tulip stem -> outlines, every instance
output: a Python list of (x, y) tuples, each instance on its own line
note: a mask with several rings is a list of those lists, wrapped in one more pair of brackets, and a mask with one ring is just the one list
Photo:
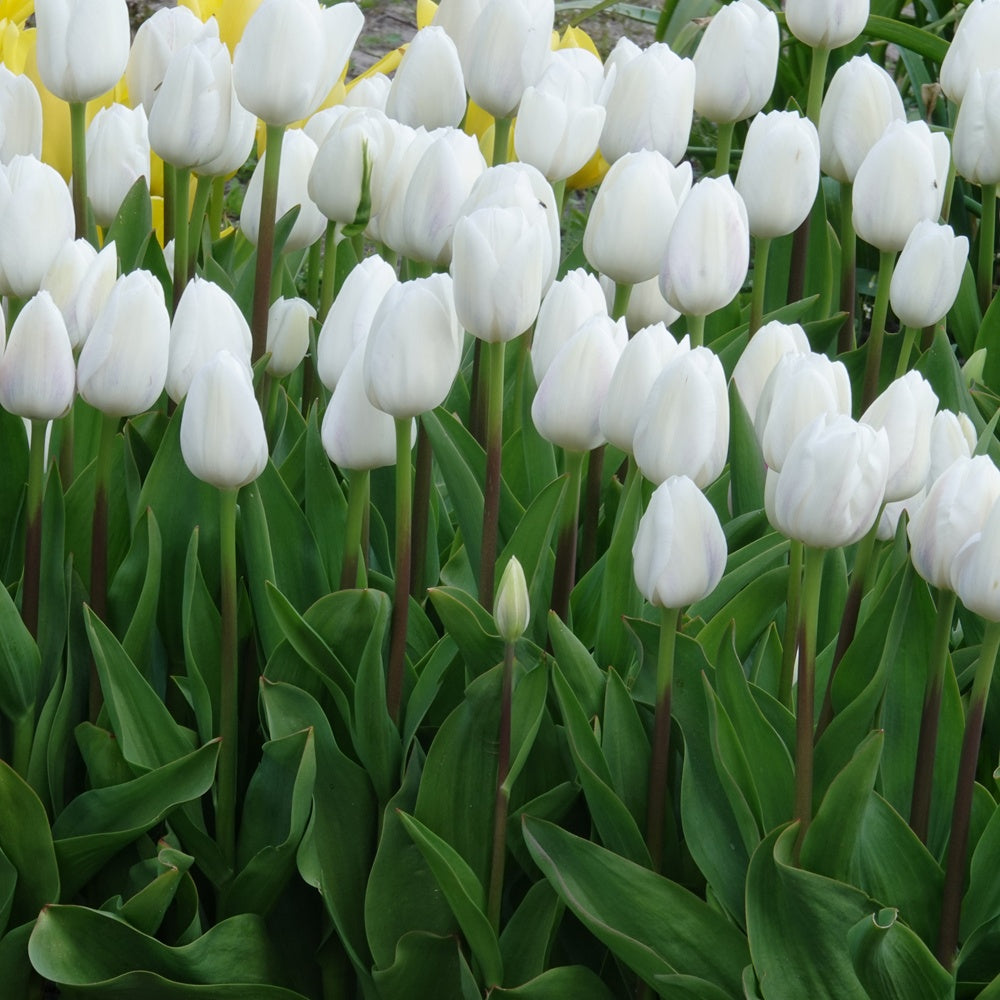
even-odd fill
[(633, 284), (622, 282), (615, 282), (613, 303), (611, 311), (611, 318), (616, 321), (626, 315), (633, 287)]
[(958, 943), (962, 896), (964, 885), (972, 804), (985, 709), (1000, 643), (1000, 623), (988, 622), (981, 649), (968, 708), (956, 787), (946, 861), (937, 958), (947, 970), (952, 968)]
[(587, 452), (565, 451), (565, 467), (567, 478), (567, 488), (562, 500), (552, 594), (551, 608), (564, 622), (568, 621), (570, 597), (575, 581), (576, 546), (582, 472), (583, 463)]
[(821, 46), (817, 46), (812, 48), (812, 55), (807, 103), (807, 117), (818, 128), (827, 68), (830, 53), (829, 49)]
[(979, 238), (979, 249), (977, 281), (980, 308), (984, 316), (992, 302), (995, 255), (995, 244), (997, 201), (997, 184), (983, 184), (982, 189), (982, 211)]
[(77, 239), (88, 238), (86, 141), (86, 102), (71, 102), (69, 104), (71, 135), (72, 187), (72, 197), (75, 221), (75, 235)]
[(370, 498), (370, 471), (366, 469), (348, 470), (347, 475), (349, 489), (347, 516), (345, 530), (345, 545), (340, 584), (340, 590), (357, 588), (359, 582), (359, 566), (363, 566), (362, 539), (364, 520), (364, 514)]
[(761, 326), (763, 321), (766, 282), (768, 261), (772, 240), (764, 237), (754, 237), (755, 246), (752, 293), (748, 335), (752, 337)]
[(840, 241), (841, 247), (840, 270), (840, 310), (845, 313), (845, 318), (838, 337), (838, 353), (845, 353), (855, 348), (856, 282), (856, 249), (857, 241), (853, 223), (853, 185), (849, 183), (840, 183)]
[(901, 350), (895, 372), (895, 378), (898, 379), (905, 375), (908, 369), (910, 356), (915, 343), (918, 330), (915, 327), (905, 326)]
[(789, 574), (786, 604), (786, 617), (783, 638), (781, 671), (779, 679), (778, 698), (783, 705), (790, 706), (795, 659), (795, 647), (801, 604), (802, 572), (803, 562), (803, 543), (793, 538), (790, 540), (789, 557)]
[(34, 418), (31, 423), (31, 432), (26, 507), (25, 552), (22, 603), (22, 620), (33, 638), (38, 639), (38, 629), (42, 527), (42, 507), (45, 472), (45, 444), (47, 421)]
[(176, 194), (176, 170), (171, 164), (163, 162), (163, 208), (164, 246), (174, 238), (174, 225)]
[[(107, 591), (108, 507), (112, 453), (118, 429), (118, 419), (101, 413), (101, 428), (95, 468), (95, 495), (92, 525), (90, 576), (90, 605), (96, 616), (103, 622), (107, 622)], [(96, 720), (103, 701), (97, 671), (92, 669), (90, 684), (89, 717), (92, 722)]]
[(266, 129), (266, 147), (260, 211), (251, 330), (253, 339), (252, 360), (255, 364), (265, 354), (268, 315), (271, 299), (271, 293), (278, 186), (282, 148), (285, 126), (267, 124)]
[(734, 134), (735, 122), (728, 122), (718, 124), (716, 158), (714, 168), (712, 172), (712, 177), (721, 177), (729, 174), (731, 155), (732, 140)]
[(606, 446), (602, 444), (588, 453), (587, 474), (582, 517), (582, 539), (580, 557), (580, 574), (587, 572), (596, 561), (598, 544), (597, 540), (602, 488), (604, 461)]
[(221, 741), (217, 782), (216, 836), (222, 856), (231, 869), (235, 869), (236, 845), (235, 819), (237, 795), (238, 695), (236, 522), (238, 489), (220, 489), (220, 523), (221, 619), (219, 720)]
[(661, 608), (660, 631), (657, 664), (657, 694), (649, 772), (647, 807), (646, 842), (652, 862), (652, 870), (659, 874), (662, 870), (663, 840), (669, 765), (672, 689), (677, 632), (681, 621), (681, 609)]
[[(210, 200), (213, 193), (215, 178), (197, 174), (196, 189), (188, 231), (188, 246), (187, 250), (188, 262), (185, 278), (185, 283), (194, 272), (203, 235)], [(214, 239), (210, 231), (209, 238)]]
[(395, 579), (387, 689), (387, 709), (393, 721), (398, 722), (402, 697), (405, 663), (406, 637), (408, 621), (411, 554), (412, 498), (411, 439), (411, 418), (396, 418), (396, 506)]
[(338, 247), (338, 241), (337, 224), (331, 221), (327, 225), (324, 237), (323, 260), (323, 266), (317, 318), (320, 325), (324, 322), (337, 292), (337, 270), (336, 266)]
[(176, 187), (174, 231), (173, 306), (176, 311), (187, 282), (189, 266), (188, 254), (189, 240), (188, 198), (190, 182), (190, 170), (175, 167), (176, 173)]
[(880, 251), (876, 294), (868, 343), (861, 404), (861, 411), (866, 410), (878, 394), (881, 361), (889, 299), (889, 291), (896, 255), (895, 251)]
[(485, 367), (486, 461), (484, 495), (484, 503), (479, 580), (479, 602), (485, 610), (492, 612), (493, 606), (496, 556), (498, 544), (498, 527), (501, 474), (505, 341), (484, 342), (483, 362)]
[(494, 139), (492, 161), (493, 166), (506, 164), (508, 160), (509, 137), (512, 123), (512, 119), (508, 117), (495, 118), (494, 131)]
[(422, 601), (426, 593), (426, 567), (430, 509), (430, 496), (433, 452), (429, 435), (423, 421), (417, 420), (417, 432), (413, 498), (413, 515), (410, 593), (418, 601)]
[(209, 217), (209, 234), (212, 241), (218, 239), (221, 231), (224, 214), (225, 196), (225, 176), (212, 177), (211, 195), (208, 213)]
[(500, 915), (506, 854), (506, 832), (510, 790), (507, 783), (510, 770), (512, 715), (512, 696), (515, 643), (505, 642), (501, 692), (497, 776), (494, 812), (494, 821), (487, 915), (494, 932), (499, 932)]
[(703, 315), (699, 316), (691, 315), (687, 315), (687, 329), (690, 339), (690, 344), (692, 348), (703, 346), (705, 325), (706, 317)]
[(937, 611), (918, 740), (909, 826), (923, 843), (927, 842), (940, 711), (952, 623), (957, 597), (952, 590), (941, 589), (938, 593)]
[(824, 556), (826, 550), (807, 546), (805, 550), (803, 600), (798, 632), (799, 663), (796, 718), (795, 797), (795, 818), (800, 822), (794, 850), (794, 858), (797, 865), (801, 848), (812, 817), (813, 771), (815, 677), (816, 641)]
[(553, 182), (552, 186), (556, 201), (555, 205), (557, 218), (561, 218), (565, 201), (566, 178)]

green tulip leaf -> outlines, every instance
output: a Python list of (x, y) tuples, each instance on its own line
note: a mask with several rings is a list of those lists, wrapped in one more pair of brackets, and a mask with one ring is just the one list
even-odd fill
[(942, 38), (926, 30), (902, 20), (871, 14), (862, 34), (869, 38), (881, 40), (918, 54), (939, 66), (948, 50), (948, 43)]
[(372, 975), (380, 998), (387, 1000), (411, 1000), (419, 996), (434, 997), (443, 1000), (463, 1000), (460, 942), (452, 935), (443, 936), (424, 931), (412, 931), (403, 936), (397, 946), (392, 964), (383, 969), (376, 969)]
[(638, 827), (645, 823), (651, 750), (649, 737), (631, 695), (616, 671), (612, 669), (608, 671), (601, 731), (601, 750), (607, 766), (611, 787), (630, 813)]
[(155, 935), (159, 929), (169, 908), (175, 900), (194, 861), (193, 857), (168, 847), (161, 847), (157, 857), (137, 866), (151, 871), (153, 875), (150, 881), (114, 911), (135, 928), (145, 934)]
[(517, 987), (506, 989), (495, 989), (489, 996), (511, 1000), (564, 1000), (568, 997), (578, 997), (590, 1000), (612, 1000), (614, 994), (594, 972), (584, 966), (560, 966), (548, 970)]
[(506, 922), (499, 940), (506, 983), (526, 983), (544, 974), (549, 964), (549, 955), (563, 915), (564, 905), (548, 881), (543, 879), (532, 884), (514, 912)]
[(339, 581), (344, 553), (344, 542), (347, 514), (347, 499), (323, 446), (319, 426), (318, 408), (314, 407), (310, 412), (306, 430), (304, 469), (305, 514), (314, 535), (329, 581)]
[(146, 250), (146, 246), (153, 232), (153, 224), (150, 194), (146, 178), (141, 175), (130, 188), (123, 199), (116, 215), (105, 235), (104, 243), (115, 241), (117, 255), (121, 265), (122, 273), (128, 273), (141, 266)]
[(459, 587), (432, 587), (428, 593), (431, 603), (441, 620), (447, 633), (457, 645), (462, 655), (467, 670), (474, 676), (480, 675), (494, 666), (503, 659), (503, 640), (499, 637), (493, 617), (471, 596)]
[(219, 710), (221, 627), (221, 616), (208, 591), (198, 558), (198, 537), (201, 529), (195, 529), (189, 543), (185, 566), (182, 602), (183, 643), (188, 685), (187, 695), (196, 719), (199, 736), (205, 743), (219, 732)]
[(441, 691), (449, 671), (459, 660), (458, 647), (449, 635), (445, 633), (416, 667), (417, 680), (406, 701), (402, 744), (405, 755), (413, 743), (419, 728), (435, 703)]
[(6, 588), (0, 586), (0, 712), (12, 721), (26, 720), (33, 711), (38, 697), (41, 666), (41, 657), (38, 647), (22, 619), (20, 613)]
[(0, 539), (0, 580), (7, 581), (17, 580), (21, 574), (24, 553), (23, 522), (21, 516), (25, 493), (25, 484), (28, 480), (29, 448), (24, 424), (21, 418), (0, 408), (0, 443), (5, 463), (5, 474), (0, 479), (0, 523), (5, 527)]
[(729, 388), (730, 428), (729, 448), (730, 466), (734, 516), (762, 509), (764, 505), (764, 487), (765, 467), (753, 424), (753, 417), (747, 412), (735, 383), (731, 380)]
[(553, 654), (583, 711), (587, 719), (597, 715), (604, 698), (605, 675), (595, 662), (593, 657), (571, 629), (551, 610), (548, 617), (549, 633)]
[(0, 980), (11, 997), (30, 997), (30, 987), (35, 976), (28, 957), (28, 942), (35, 925), (34, 919), (13, 929), (0, 938)]

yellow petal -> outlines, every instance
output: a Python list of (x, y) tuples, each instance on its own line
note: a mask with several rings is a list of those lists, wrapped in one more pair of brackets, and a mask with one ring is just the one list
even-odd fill
[(564, 32), (556, 48), (583, 48), (588, 50), (600, 59), (601, 57), (594, 42), (587, 32), (578, 27), (567, 27)]
[(417, 0), (416, 11), (416, 21), (418, 29), (428, 26), (432, 21), (437, 9), (437, 4), (431, 0)]

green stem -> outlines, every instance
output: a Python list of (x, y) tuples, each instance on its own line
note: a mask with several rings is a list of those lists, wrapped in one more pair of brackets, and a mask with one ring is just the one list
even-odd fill
[(588, 455), (586, 481), (581, 525), (582, 539), (580, 550), (580, 573), (586, 573), (597, 559), (599, 517), (601, 501), (604, 461), (606, 446), (602, 445), (591, 450)]
[(855, 348), (856, 278), (857, 240), (853, 224), (853, 185), (849, 183), (840, 183), (840, 238), (841, 250), (840, 273), (840, 310), (845, 313), (845, 318), (838, 337), (838, 353), (845, 353)]
[(323, 263), (320, 297), (317, 316), (318, 321), (321, 325), (326, 317), (337, 293), (337, 271), (336, 266), (338, 241), (337, 224), (333, 222), (328, 222), (324, 236)]
[(285, 125), (266, 125), (266, 148), (260, 213), (251, 328), (253, 340), (252, 360), (255, 364), (265, 354), (268, 313), (271, 302), (271, 294), (278, 183)]
[(216, 833), (219, 849), (227, 865), (234, 870), (236, 853), (236, 830), (238, 719), (237, 593), (236, 541), (237, 489), (222, 489), (220, 493), (220, 540), (221, 608), (220, 682), (219, 720), (221, 741), (217, 780), (217, 800)]
[(877, 396), (878, 392), (882, 353), (889, 299), (889, 291), (896, 255), (895, 251), (880, 251), (876, 296), (873, 309), (871, 329), (868, 343), (861, 404), (861, 411), (864, 412)]
[(561, 219), (565, 200), (566, 179), (562, 179), (552, 183), (553, 192), (556, 199), (556, 211), (557, 217)]
[(909, 361), (918, 331), (915, 327), (905, 326), (904, 331), (900, 355), (897, 364), (894, 377), (897, 379), (906, 374), (909, 366)]
[(347, 475), (349, 486), (343, 565), (340, 580), (340, 589), (353, 589), (358, 586), (359, 581), (358, 577), (359, 565), (363, 565), (362, 557), (362, 537), (365, 510), (369, 502), (370, 494), (370, 470), (348, 470)]
[(732, 142), (736, 122), (728, 122), (718, 124), (717, 135), (717, 145), (715, 165), (711, 177), (721, 177), (729, 174)]
[(209, 218), (209, 229), (210, 239), (214, 241), (218, 238), (221, 232), (224, 213), (225, 195), (225, 177), (219, 176), (212, 179), (210, 204), (208, 212)]
[(322, 240), (316, 240), (309, 248), (307, 257), (305, 297), (309, 303), (314, 304), (318, 307), (319, 301), (320, 280), (322, 268)]
[(176, 310), (187, 282), (189, 267), (188, 251), (189, 241), (188, 198), (189, 189), (190, 170), (175, 167), (176, 173), (176, 187), (174, 233), (173, 303)]
[(430, 496), (432, 480), (432, 466), (433, 452), (429, 435), (423, 421), (418, 421), (414, 478), (413, 501), (412, 551), (410, 590), (412, 596), (419, 602), (423, 600), (426, 594), (428, 536), (430, 519)]
[[(111, 464), (114, 444), (118, 429), (118, 418), (101, 413), (101, 428), (95, 468), (95, 494), (92, 522), (90, 575), (90, 605), (96, 616), (103, 621), (107, 622), (108, 528), (108, 518)], [(96, 721), (103, 701), (98, 677), (95, 668), (91, 673), (89, 709), (91, 722)]]
[(564, 622), (568, 621), (570, 597), (575, 581), (577, 526), (579, 514), (582, 468), (586, 452), (565, 451), (567, 483), (559, 519), (558, 538), (551, 604), (551, 608)]
[(163, 162), (163, 209), (164, 231), (164, 244), (175, 238), (174, 230), (175, 204), (177, 197), (176, 172), (173, 165)]
[(32, 419), (26, 506), (25, 553), (22, 604), (22, 619), (33, 638), (38, 639), (38, 630), (42, 528), (42, 506), (45, 472), (44, 463), (47, 420)]
[(778, 691), (778, 699), (782, 704), (790, 707), (796, 648), (796, 640), (801, 604), (803, 554), (804, 550), (803, 543), (793, 538), (790, 540), (789, 557), (789, 574), (786, 604), (786, 617), (783, 635), (782, 660)]
[(992, 301), (995, 254), (995, 245), (997, 202), (997, 184), (983, 184), (982, 189), (982, 213), (979, 240), (979, 251), (977, 277), (977, 287), (981, 312), (985, 315)]
[(976, 771), (987, 699), (1000, 643), (1000, 623), (988, 622), (974, 678), (966, 719), (966, 725), (959, 766), (946, 861), (937, 958), (946, 969), (952, 969), (958, 944), (961, 905), (965, 878), (972, 804)]
[(825, 83), (826, 71), (829, 59), (830, 50), (823, 47), (814, 47), (812, 51), (807, 107), (807, 116), (812, 123), (818, 127)]
[(910, 814), (910, 827), (921, 841), (927, 843), (940, 710), (945, 676), (947, 668), (949, 644), (953, 617), (957, 599), (955, 593), (949, 590), (939, 590), (935, 625), (918, 740)]
[(75, 235), (77, 239), (86, 238), (88, 234), (86, 140), (86, 102), (69, 102), (71, 136), (72, 182), (72, 197), (75, 221)]
[(60, 448), (58, 462), (60, 477), (64, 491), (68, 490), (75, 478), (75, 407), (74, 405), (62, 419), (60, 430), (61, 434)]
[(628, 283), (615, 282), (614, 298), (610, 317), (616, 321), (626, 315), (627, 310), (632, 291), (633, 285)]
[(823, 565), (825, 550), (806, 546), (802, 612), (800, 619), (798, 643), (799, 657), (796, 722), (795, 793), (795, 818), (800, 822), (794, 850), (794, 857), (797, 864), (803, 842), (812, 817), (813, 767), (816, 635), (817, 631)]
[(395, 578), (387, 688), (387, 708), (393, 721), (398, 722), (402, 697), (405, 663), (406, 636), (408, 621), (411, 556), (412, 498), (411, 439), (411, 418), (396, 418), (396, 507)]
[(499, 933), (500, 915), (506, 854), (506, 832), (510, 789), (506, 786), (510, 769), (511, 747), (513, 671), (515, 647), (513, 643), (505, 643), (500, 706), (501, 710), (499, 732), (497, 778), (494, 812), (494, 823), (487, 909), (487, 915), (495, 933)]
[[(194, 272), (202, 240), (209, 203), (214, 191), (215, 178), (209, 176), (197, 175), (195, 196), (188, 231), (188, 266), (186, 280)], [(209, 239), (214, 238), (210, 231)]]
[(512, 118), (496, 118), (494, 128), (494, 140), (492, 166), (502, 165), (508, 162), (508, 151), (510, 131), (512, 124)]
[(755, 237), (755, 245), (751, 307), (749, 323), (749, 336), (752, 337), (761, 326), (763, 322), (765, 293), (768, 259), (772, 241), (770, 238)]
[(701, 316), (687, 315), (687, 330), (690, 340), (690, 346), (693, 348), (703, 346), (706, 316)]
[(646, 844), (651, 858), (653, 872), (662, 872), (663, 838), (667, 797), (671, 719), (672, 685), (675, 658), (676, 636), (681, 620), (681, 609), (662, 608), (661, 613), (657, 668), (657, 694), (649, 772), (647, 807)]
[(484, 343), (485, 387), (486, 392), (485, 407), (486, 467), (485, 471), (484, 504), (479, 581), (479, 603), (490, 613), (493, 607), (496, 556), (498, 545), (500, 488), (501, 484), (501, 459), (503, 435), (503, 404), (505, 341)]

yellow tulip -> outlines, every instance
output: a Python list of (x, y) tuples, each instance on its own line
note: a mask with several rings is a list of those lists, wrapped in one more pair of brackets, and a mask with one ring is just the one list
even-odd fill
[(432, 0), (417, 0), (416, 9), (416, 22), (419, 30), (431, 24), (437, 9), (437, 4)]
[(245, 26), (252, 15), (261, 4), (263, 0), (178, 0), (178, 4), (188, 8), (203, 21), (214, 15), (219, 25), (219, 37), (228, 46), (231, 56), (242, 36)]

